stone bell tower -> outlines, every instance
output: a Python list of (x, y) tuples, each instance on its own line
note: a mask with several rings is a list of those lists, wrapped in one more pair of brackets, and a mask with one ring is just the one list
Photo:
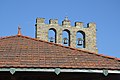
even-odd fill
[[(58, 24), (58, 20), (56, 19), (51, 19), (49, 20), (49, 24), (47, 24), (45, 23), (45, 19), (43, 18), (37, 18), (36, 21), (36, 32), (35, 34), (37, 39), (43, 40), (56, 43), (59, 44), (68, 44), (68, 46), (75, 48), (79, 48), (84, 50), (88, 50), (94, 52), (99, 52), (97, 51), (96, 42), (96, 24), (94, 23), (88, 23), (86, 28), (85, 26), (84, 28), (83, 23), (84, 22), (75, 22), (75, 26), (71, 26), (71, 24), (70, 20), (66, 17), (62, 22), (62, 25), (60, 25)], [(48, 34), (49, 30), (53, 30), (55, 33), (55, 37), (52, 37), (50, 38)], [(63, 31), (67, 31), (68, 32), (68, 36), (70, 37), (67, 38), (63, 38), (64, 34), (63, 36)], [(82, 37), (81, 38), (77, 38), (76, 35), (79, 31), (82, 35)], [(81, 47), (76, 47), (76, 45), (79, 46), (83, 46)], [(50, 41), (49, 39), (50, 39), (51, 39)], [(53, 40), (52, 42), (52, 40), (52, 38)]]

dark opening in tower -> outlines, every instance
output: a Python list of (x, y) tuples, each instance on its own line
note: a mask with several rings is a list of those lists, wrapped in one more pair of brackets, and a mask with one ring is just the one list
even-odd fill
[(62, 37), (62, 41), (63, 45), (68, 46), (70, 46), (70, 31), (66, 29), (64, 31), (63, 29)]
[(77, 31), (76, 36), (76, 47), (79, 48), (85, 48), (85, 33), (82, 31)]
[(54, 28), (50, 28), (48, 32), (48, 40), (49, 42), (53, 42), (56, 43), (56, 34), (57, 34), (55, 29)]

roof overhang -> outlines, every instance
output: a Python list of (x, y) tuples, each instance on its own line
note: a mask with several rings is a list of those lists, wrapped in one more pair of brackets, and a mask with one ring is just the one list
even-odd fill
[(58, 75), (60, 74), (58, 73), (65, 72), (75, 72), (88, 73), (101, 73), (105, 75), (106, 76), (111, 73), (114, 74), (120, 74), (120, 70), (110, 70), (102, 69), (104, 70), (99, 70), (95, 69), (97, 70), (87, 69), (65, 69), (61, 68), (63, 69), (59, 68), (0, 68), (0, 71), (7, 71), (11, 73), (12, 74), (14, 74), (16, 72), (54, 72)]

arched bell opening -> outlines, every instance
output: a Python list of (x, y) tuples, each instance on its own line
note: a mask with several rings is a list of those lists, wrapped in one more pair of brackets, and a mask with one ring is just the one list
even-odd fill
[(56, 43), (56, 36), (57, 34), (55, 29), (54, 28), (50, 28), (48, 32), (48, 41), (51, 42)]
[(85, 48), (85, 33), (82, 31), (77, 31), (76, 36), (76, 47), (79, 48)]
[(68, 46), (70, 46), (70, 31), (66, 29), (64, 30), (63, 30), (62, 36), (63, 34), (62, 38), (62, 41), (63, 45)]

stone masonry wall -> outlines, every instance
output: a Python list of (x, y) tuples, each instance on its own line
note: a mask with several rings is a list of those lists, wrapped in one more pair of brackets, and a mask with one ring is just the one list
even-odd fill
[(37, 39), (48, 41), (48, 33), (49, 29), (53, 28), (55, 29), (57, 33), (56, 38), (56, 43), (61, 44), (62, 44), (62, 32), (66, 29), (70, 31), (70, 47), (76, 48), (76, 33), (79, 31), (81, 31), (85, 33), (85, 48), (83, 48), (81, 49), (88, 50), (94, 52), (99, 52), (97, 51), (96, 42), (96, 24), (94, 23), (88, 23), (87, 27), (85, 29), (82, 22), (75, 22), (75, 26), (71, 26), (70, 23), (71, 22), (67, 19), (63, 20), (62, 25), (60, 25), (58, 24), (58, 20), (56, 19), (51, 19), (49, 20), (49, 24), (45, 24), (44, 21), (46, 19), (42, 18), (37, 18), (36, 21), (36, 34), (35, 34)]

